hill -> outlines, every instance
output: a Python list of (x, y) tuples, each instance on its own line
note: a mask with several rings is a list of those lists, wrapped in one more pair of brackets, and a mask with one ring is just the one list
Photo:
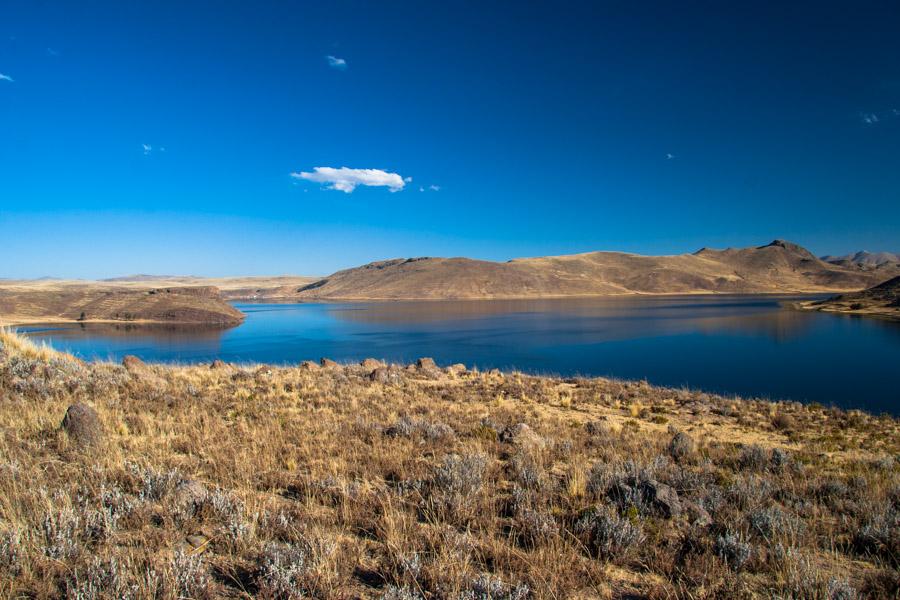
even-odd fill
[(649, 256), (617, 252), (599, 252), (562, 256), (516, 259), (505, 263), (459, 258), (417, 258), (386, 260), (342, 271), (296, 289), (293, 294), (299, 299), (409, 299), (498, 298), (678, 293), (787, 293), (859, 290), (900, 274), (900, 266), (877, 271), (867, 271), (825, 262), (798, 245), (777, 240), (764, 246), (739, 249), (714, 250), (705, 248), (692, 254), (668, 256)]
[(54, 286), (46, 282), (39, 286), (15, 285), (0, 288), (0, 322), (11, 324), (42, 322), (78, 321), (86, 322), (117, 321), (217, 325), (237, 325), (245, 316), (225, 301), (217, 288), (210, 286), (140, 289), (125, 289), (85, 283)]
[(813, 310), (889, 318), (893, 320), (900, 320), (900, 275), (883, 283), (859, 292), (845, 294), (821, 301), (802, 303), (801, 308)]

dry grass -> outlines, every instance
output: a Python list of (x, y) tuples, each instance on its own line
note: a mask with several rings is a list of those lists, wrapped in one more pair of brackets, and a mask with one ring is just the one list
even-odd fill
[[(31, 345), (10, 333), (0, 333), (0, 590), (3, 597), (142, 598), (472, 598), (817, 598), (896, 597), (900, 540), (900, 439), (897, 419), (796, 404), (731, 399), (606, 379), (558, 379), (434, 369), (429, 366), (390, 369), (380, 382), (370, 381), (371, 367), (166, 366), (86, 363)], [(68, 405), (82, 401), (97, 409), (104, 435), (99, 445), (80, 447), (59, 427)]]

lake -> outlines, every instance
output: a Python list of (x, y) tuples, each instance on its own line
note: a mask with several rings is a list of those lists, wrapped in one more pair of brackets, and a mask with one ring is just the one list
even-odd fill
[(619, 298), (299, 304), (234, 304), (248, 316), (241, 326), (225, 330), (133, 325), (61, 325), (20, 327), (28, 336), (86, 359), (118, 360), (130, 353), (149, 361), (196, 363), (219, 358), (226, 361), (288, 364), (328, 357), (338, 361), (357, 361), (368, 356), (404, 363), (429, 355), (442, 365), (458, 362), (481, 369), (496, 368), (542, 374), (607, 376), (743, 396), (788, 399), (900, 414), (900, 388), (897, 384), (900, 365), (900, 323), (786, 309), (780, 303), (791, 298), (767, 296), (656, 296)]

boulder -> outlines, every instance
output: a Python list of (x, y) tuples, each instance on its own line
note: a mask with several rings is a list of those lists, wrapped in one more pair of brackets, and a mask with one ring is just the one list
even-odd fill
[(369, 375), (370, 380), (374, 382), (389, 385), (396, 385), (402, 382), (403, 377), (399, 369), (392, 367), (377, 367)]
[(688, 521), (692, 524), (699, 527), (706, 527), (712, 524), (713, 520), (708, 511), (699, 504), (694, 502), (686, 502), (684, 508)]
[(131, 373), (139, 371), (146, 368), (146, 364), (139, 358), (133, 355), (126, 355), (122, 361), (122, 365)]
[(644, 501), (665, 518), (671, 518), (679, 516), (683, 510), (677, 493), (672, 487), (651, 479), (640, 482), (640, 491)]
[(421, 370), (426, 369), (437, 369), (437, 365), (433, 359), (429, 357), (424, 357), (418, 359), (416, 363), (416, 367)]
[(77, 403), (68, 407), (60, 426), (67, 434), (71, 441), (80, 447), (89, 447), (97, 445), (103, 440), (103, 428), (95, 409), (83, 403)]
[(460, 363), (456, 363), (447, 367), (446, 370), (449, 374), (456, 375), (460, 375), (466, 372), (467, 368), (465, 364)]
[(320, 368), (320, 366), (314, 362), (308, 360), (303, 362), (299, 365), (299, 369), (306, 371), (318, 371)]
[(525, 423), (520, 423), (506, 428), (499, 435), (500, 442), (509, 443), (524, 449), (540, 449), (545, 446), (545, 442), (543, 438), (535, 432)]
[(330, 359), (324, 357), (320, 359), (320, 363), (321, 367), (326, 368), (338, 368), (340, 365), (336, 362)]
[(211, 362), (209, 369), (214, 370), (225, 370), (229, 368), (227, 363), (219, 359), (216, 359)]
[(678, 432), (672, 438), (668, 446), (669, 455), (677, 462), (683, 462), (688, 459), (693, 455), (695, 447), (693, 439), (687, 434), (683, 432)]
[(371, 370), (376, 369), (380, 367), (385, 367), (385, 362), (371, 358), (367, 358), (360, 362), (360, 366), (366, 369)]

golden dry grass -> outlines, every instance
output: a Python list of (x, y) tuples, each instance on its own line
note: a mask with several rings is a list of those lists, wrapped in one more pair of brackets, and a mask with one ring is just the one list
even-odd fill
[[(733, 399), (604, 379), (559, 379), (431, 367), (372, 367), (170, 366), (80, 362), (4, 332), (0, 336), (0, 594), (5, 597), (142, 598), (536, 598), (887, 597), (898, 592), (899, 435), (897, 419), (796, 404)], [(59, 427), (67, 408), (78, 401), (93, 406), (99, 417), (103, 438), (95, 445), (80, 445)]]

